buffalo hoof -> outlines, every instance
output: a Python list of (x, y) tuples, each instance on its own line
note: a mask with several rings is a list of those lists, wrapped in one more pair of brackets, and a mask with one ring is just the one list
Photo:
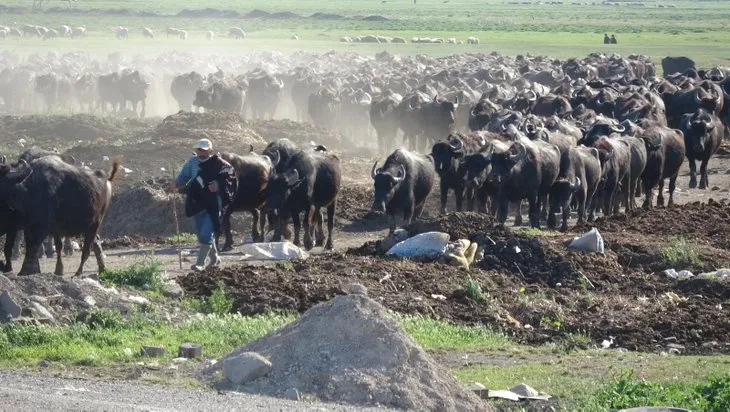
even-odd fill
[(566, 232), (568, 230), (568, 226), (567, 223), (562, 225), (561, 224), (560, 231), (561, 232)]
[(325, 243), (325, 238), (324, 234), (316, 234), (315, 242), (315, 246), (320, 247), (324, 245)]
[(304, 242), (304, 246), (305, 250), (309, 251), (310, 250), (313, 248), (313, 244), (311, 240), (312, 239), (305, 239)]
[(703, 190), (707, 189), (707, 184), (705, 182), (701, 182), (699, 186), (699, 189)]
[(691, 179), (689, 184), (689, 188), (695, 188), (697, 187), (697, 183), (696, 179)]
[(324, 250), (333, 250), (333, 245), (332, 241), (328, 241), (324, 248), (326, 249)]

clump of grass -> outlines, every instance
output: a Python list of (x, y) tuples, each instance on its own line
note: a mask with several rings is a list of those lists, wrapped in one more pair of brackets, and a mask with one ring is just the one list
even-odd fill
[(465, 287), (466, 295), (471, 299), (476, 302), (482, 302), (486, 300), (484, 293), (479, 283), (470, 277), (467, 279)]
[(661, 383), (635, 379), (632, 372), (623, 373), (616, 379), (598, 391), (592, 400), (595, 404), (612, 410), (644, 406), (664, 406), (668, 405), (695, 410), (710, 411), (727, 411), (730, 406), (730, 374), (718, 376), (711, 376), (705, 381), (693, 384), (689, 383)]
[(225, 285), (222, 281), (219, 281), (216, 288), (212, 292), (210, 296), (190, 299), (188, 299), (184, 302), (188, 309), (207, 314), (225, 315), (230, 313), (233, 307), (234, 303), (233, 299), (226, 294)]
[(569, 333), (566, 337), (566, 344), (569, 348), (574, 349), (587, 349), (591, 347), (592, 343), (590, 336), (581, 331)]
[(197, 242), (197, 238), (195, 234), (186, 232), (179, 235), (172, 235), (167, 237), (166, 240), (168, 243), (175, 244), (188, 244)]
[(159, 290), (163, 285), (162, 266), (159, 261), (146, 256), (142, 261), (137, 262), (128, 268), (116, 269), (107, 269), (98, 276), (103, 281), (112, 284), (130, 286), (147, 290)]
[(669, 264), (674, 266), (679, 265), (686, 265), (699, 266), (701, 262), (697, 248), (683, 237), (677, 237), (669, 238), (669, 244), (662, 249), (662, 255)]

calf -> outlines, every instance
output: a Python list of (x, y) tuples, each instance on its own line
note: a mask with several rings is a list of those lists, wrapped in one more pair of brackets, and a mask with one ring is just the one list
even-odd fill
[(498, 205), (497, 222), (503, 225), (506, 219), (509, 201), (519, 201), (526, 198), (529, 203), (529, 215), (531, 226), (535, 228), (540, 228), (539, 216), (541, 203), (545, 201), (550, 189), (557, 178), (560, 170), (560, 151), (557, 146), (540, 140), (532, 141), (525, 137), (513, 143), (508, 152), (493, 155), (493, 165), (490, 178), (498, 183), (499, 193), (497, 199)]
[(595, 194), (601, 177), (601, 166), (598, 149), (581, 146), (572, 148), (561, 159), (560, 171), (558, 177), (550, 190), (550, 210), (547, 224), (549, 228), (554, 228), (556, 224), (555, 212), (559, 206), (562, 210), (562, 220), (561, 231), (566, 231), (568, 227), (567, 221), (569, 217), (571, 199), (575, 198), (578, 208), (578, 223), (582, 223), (585, 218), (586, 205), (590, 205)]
[(457, 211), (461, 211), (462, 207), (464, 187), (464, 169), (461, 165), (464, 156), (476, 153), (482, 150), (487, 142), (483, 133), (471, 133), (467, 134), (453, 133), (448, 136), (446, 140), (437, 143), (433, 145), (431, 155), (434, 161), (436, 171), (440, 179), (440, 214), (446, 213), (446, 206), (449, 189), (454, 191)]
[(386, 160), (382, 168), (377, 168), (377, 160), (371, 171), (371, 176), (374, 181), (374, 190), (373, 211), (385, 212), (388, 216), (389, 222), (389, 234), (395, 233), (396, 225), (396, 214), (403, 213), (403, 225), (406, 226), (419, 217), (423, 209), (425, 202), (433, 187), (436, 175), (433, 158), (429, 156), (424, 156), (405, 149), (397, 149)]
[(234, 201), (222, 216), (222, 229), (225, 234), (225, 242), (221, 251), (228, 251), (233, 249), (233, 242), (230, 221), (231, 214), (235, 211), (250, 211), (253, 217), (252, 228), (252, 237), (255, 242), (263, 242), (266, 220), (265, 216), (261, 216), (261, 211), (266, 200), (266, 192), (268, 181), (272, 168), (271, 160), (266, 156), (257, 154), (252, 151), (242, 156), (231, 153), (220, 153), (221, 158), (231, 164), (236, 172), (238, 180)]
[(647, 163), (641, 178), (643, 190), (646, 195), (643, 208), (648, 209), (652, 208), (653, 189), (658, 186), (657, 206), (664, 207), (663, 191), (664, 180), (669, 177), (669, 197), (668, 206), (673, 206), (673, 196), (679, 171), (686, 154), (684, 138), (681, 131), (658, 125), (654, 125), (640, 132), (639, 136), (644, 140), (647, 151)]
[(691, 114), (686, 114), (682, 116), (680, 128), (684, 135), (684, 141), (686, 149), (686, 155), (689, 161), (690, 173), (690, 179), (689, 188), (697, 188), (696, 169), (695, 160), (701, 161), (700, 170), (700, 178), (699, 189), (706, 189), (709, 184), (707, 169), (708, 163), (710, 159), (717, 151), (722, 143), (723, 133), (723, 125), (718, 117), (704, 109), (701, 108)]
[(312, 236), (312, 229), (315, 219), (317, 224), (316, 239), (316, 246), (322, 246), (324, 242), (324, 234), (320, 209), (326, 207), (328, 223), (328, 236), (325, 248), (330, 251), (333, 247), (333, 230), (337, 196), (339, 192), (341, 179), (341, 172), (339, 160), (335, 155), (309, 151), (298, 151), (289, 160), (287, 167), (281, 173), (272, 173), (268, 183), (265, 210), (273, 212), (278, 219), (275, 229), (275, 239), (280, 239), (283, 227), (291, 215), (294, 227), (294, 244), (299, 245), (300, 233), (300, 213), (305, 211), (304, 222), (304, 246), (308, 251), (313, 247)]
[[(25, 233), (27, 252), (19, 275), (27, 275), (41, 272), (37, 254), (43, 240), (49, 233), (53, 235), (57, 251), (62, 249), (62, 236), (75, 236), (80, 235), (84, 236), (80, 265), (75, 276), (81, 275), (85, 263), (89, 256), (92, 242), (100, 273), (105, 269), (104, 259), (98, 235), (98, 230), (110, 203), (112, 192), (111, 184), (120, 166), (119, 160), (115, 158), (109, 175), (101, 171), (87, 171), (65, 163), (59, 156), (45, 156), (28, 163), (22, 159), (15, 166), (0, 165), (0, 191), (3, 195), (0, 199), (21, 215), (25, 224)], [(57, 253), (55, 274), (63, 275), (63, 267), (61, 254)]]

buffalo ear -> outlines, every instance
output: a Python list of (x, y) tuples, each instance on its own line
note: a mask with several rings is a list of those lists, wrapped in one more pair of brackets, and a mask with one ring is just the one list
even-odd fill
[(299, 186), (304, 179), (304, 178), (300, 179), (299, 175), (298, 170), (294, 169), (295, 170), (287, 171), (285, 176), (287, 184), (289, 188), (293, 189)]

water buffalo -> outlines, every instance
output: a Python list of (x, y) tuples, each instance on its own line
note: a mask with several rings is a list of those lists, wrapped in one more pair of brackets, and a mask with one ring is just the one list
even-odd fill
[(586, 205), (590, 205), (598, 187), (601, 176), (601, 166), (598, 149), (581, 146), (572, 148), (561, 159), (560, 171), (558, 177), (550, 190), (550, 210), (547, 223), (548, 227), (554, 228), (556, 224), (555, 213), (558, 208), (562, 208), (562, 218), (561, 231), (566, 231), (568, 227), (567, 221), (570, 213), (570, 200), (575, 199), (578, 206), (578, 223), (582, 223), (585, 219)]
[(201, 107), (213, 111), (224, 111), (238, 114), (242, 113), (243, 104), (245, 93), (239, 85), (225, 85), (220, 82), (215, 82), (205, 90), (198, 90), (195, 94), (195, 98), (191, 105), (197, 107)]
[(460, 166), (464, 156), (470, 155), (479, 152), (487, 143), (485, 136), (477, 132), (473, 132), (468, 134), (462, 134), (458, 133), (449, 135), (445, 141), (438, 142), (432, 146), (431, 155), (434, 161), (436, 171), (440, 179), (440, 213), (446, 213), (446, 206), (449, 189), (454, 191), (457, 211), (461, 211), (463, 198), (464, 184), (464, 169)]
[[(308, 151), (299, 151), (289, 160), (288, 165), (282, 173), (272, 173), (268, 182), (266, 202), (264, 209), (273, 213), (279, 221), (275, 225), (275, 239), (281, 239), (282, 230), (289, 217), (293, 220), (294, 230), (294, 244), (299, 246), (300, 232), (300, 213), (304, 212), (304, 246), (308, 251), (313, 247), (312, 230), (316, 223), (315, 246), (324, 246), (328, 250), (333, 249), (333, 233), (337, 196), (339, 192), (341, 179), (341, 171), (338, 157), (332, 154)], [(322, 217), (320, 209), (327, 207), (327, 215), (328, 235), (326, 245), (324, 241), (324, 233), (322, 225)]]
[[(109, 175), (102, 171), (87, 171), (65, 163), (59, 156), (44, 156), (29, 163), (22, 159), (15, 165), (0, 165), (0, 191), (3, 195), (1, 200), (20, 213), (24, 224), (27, 252), (19, 276), (40, 273), (38, 257), (42, 241), (49, 234), (53, 235), (56, 249), (62, 250), (62, 236), (83, 236), (81, 260), (76, 276), (81, 275), (85, 263), (89, 256), (92, 243), (100, 273), (105, 269), (104, 259), (98, 235), (98, 230), (111, 201), (111, 184), (120, 166), (119, 160), (115, 158)], [(57, 253), (55, 274), (62, 275), (64, 271), (61, 254)]]
[(699, 189), (706, 189), (709, 184), (707, 170), (707, 166), (710, 159), (717, 151), (722, 143), (723, 133), (723, 125), (720, 119), (712, 113), (701, 108), (691, 114), (686, 114), (682, 116), (680, 129), (683, 133), (686, 150), (686, 155), (689, 161), (690, 173), (690, 181), (689, 188), (697, 188), (696, 169), (695, 160), (701, 161), (700, 170), (700, 176)]
[(375, 130), (378, 138), (378, 148), (380, 152), (386, 152), (392, 149), (395, 144), (396, 137), (398, 129), (397, 107), (402, 102), (402, 96), (389, 90), (378, 98), (374, 98), (371, 103), (369, 114), (371, 124)]
[(403, 213), (403, 225), (406, 226), (419, 217), (423, 209), (425, 202), (433, 187), (436, 175), (433, 158), (403, 149), (397, 149), (387, 158), (382, 168), (377, 168), (377, 160), (371, 171), (371, 176), (374, 181), (374, 190), (373, 211), (384, 212), (388, 215), (389, 223), (389, 234), (395, 233), (396, 225), (396, 214)]
[(667, 56), (661, 60), (663, 74), (665, 78), (672, 74), (679, 73), (683, 73), (691, 69), (695, 69), (696, 65), (694, 61), (687, 57), (682, 56), (676, 57)]
[(196, 92), (204, 87), (205, 83), (205, 78), (199, 73), (193, 71), (188, 73), (179, 75), (174, 77), (171, 83), (170, 90), (173, 97), (177, 102), (181, 110), (191, 111), (196, 96)]
[(682, 132), (659, 125), (654, 125), (640, 131), (639, 135), (645, 142), (647, 153), (647, 161), (645, 169), (642, 175), (642, 182), (643, 190), (646, 195), (643, 208), (648, 209), (652, 207), (653, 190), (656, 186), (658, 191), (657, 205), (663, 208), (664, 204), (663, 190), (665, 178), (669, 178), (669, 197), (668, 206), (674, 205), (673, 196), (679, 171), (686, 154), (684, 138)]

